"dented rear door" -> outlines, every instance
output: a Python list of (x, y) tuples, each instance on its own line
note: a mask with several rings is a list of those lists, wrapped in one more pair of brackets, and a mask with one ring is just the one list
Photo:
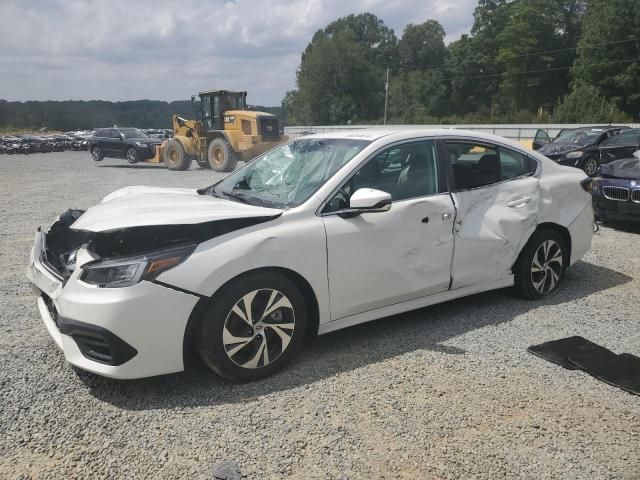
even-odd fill
[[(456, 209), (456, 215), (454, 225), (454, 253), (452, 263), (452, 289), (508, 277), (520, 251), (536, 228), (539, 202), (539, 181), (532, 171), (524, 171), (520, 176), (501, 147), (493, 147), (501, 160), (502, 165), (496, 182), (488, 185), (471, 188), (454, 188), (452, 196)], [(527, 158), (523, 155), (524, 169), (534, 170), (534, 164), (527, 166)], [(513, 178), (505, 179), (510, 174)]]

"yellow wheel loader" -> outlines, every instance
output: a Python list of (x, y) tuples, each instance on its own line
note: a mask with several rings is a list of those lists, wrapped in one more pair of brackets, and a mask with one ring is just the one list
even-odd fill
[(280, 143), (287, 141), (288, 137), (280, 134), (277, 117), (269, 113), (247, 110), (246, 101), (247, 93), (222, 90), (199, 92), (199, 101), (192, 95), (192, 103), (200, 115), (198, 120), (185, 119), (177, 115), (173, 115), (173, 138), (165, 141), (156, 149), (155, 156), (149, 162), (164, 162), (170, 170), (187, 170), (194, 158), (201, 167), (226, 172), (234, 170), (238, 160), (247, 161)]

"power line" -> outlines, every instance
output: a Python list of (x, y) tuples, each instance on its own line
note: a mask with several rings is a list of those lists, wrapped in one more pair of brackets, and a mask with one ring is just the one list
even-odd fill
[[(571, 66), (556, 67), (518, 72), (507, 72), (496, 74), (474, 76), (448, 77), (443, 78), (442, 80), (467, 79), (495, 78), (499, 77), (524, 75), (532, 73), (540, 73), (557, 71), (568, 70), (575, 67)], [(640, 61), (640, 57), (631, 59), (596, 63), (581, 65), (579, 66), (583, 67), (602, 66), (620, 63), (628, 63)]]
[[(537, 56), (541, 56), (546, 54), (577, 50), (578, 47), (572, 47), (568, 48), (527, 53), (511, 57), (509, 60), (526, 57)], [(448, 66), (448, 64), (444, 63), (435, 65), (419, 67), (404, 67), (388, 68), (392, 71), (404, 71), (427, 70), (443, 68)], [(591, 45), (589, 45), (589, 48), (596, 48), (625, 43), (640, 42), (640, 38), (634, 38), (632, 39), (614, 41)]]

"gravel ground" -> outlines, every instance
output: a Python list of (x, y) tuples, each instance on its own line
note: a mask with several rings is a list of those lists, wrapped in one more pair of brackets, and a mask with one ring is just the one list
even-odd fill
[(544, 302), (525, 302), (500, 291), (479, 295), (330, 334), (314, 340), (286, 370), (263, 381), (242, 385), (226, 383), (200, 367), (186, 373), (135, 381), (113, 381), (71, 369), (43, 327), (24, 272), (36, 225), (45, 225), (68, 207), (86, 208), (114, 189), (132, 184), (194, 187), (213, 183), (219, 174), (194, 168), (187, 172), (171, 172), (161, 167), (106, 160), (96, 165), (85, 151), (0, 158), (0, 208), (2, 212), (0, 250), (0, 478), (110, 478), (211, 478), (211, 466), (223, 460), (235, 461), (247, 478), (423, 478), (640, 479), (640, 399), (581, 373), (568, 371), (526, 353), (527, 345), (578, 334), (618, 352), (640, 353), (640, 263), (639, 234), (604, 228), (594, 238), (593, 251), (570, 271), (559, 294)]

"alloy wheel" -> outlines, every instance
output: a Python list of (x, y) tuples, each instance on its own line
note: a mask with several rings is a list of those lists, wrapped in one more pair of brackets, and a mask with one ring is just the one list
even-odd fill
[(552, 291), (559, 282), (563, 267), (563, 254), (560, 246), (555, 240), (545, 240), (534, 253), (531, 266), (531, 278), (534, 289), (540, 294), (546, 294)]
[(586, 174), (590, 176), (594, 176), (596, 173), (598, 168), (598, 164), (595, 158), (591, 157), (586, 160), (584, 164), (584, 170)]
[(100, 157), (101, 151), (99, 147), (94, 147), (91, 152), (92, 155), (95, 160), (99, 159)]
[(136, 153), (133, 149), (129, 149), (126, 154), (127, 160), (130, 164), (132, 164), (137, 163), (137, 157)]
[(273, 289), (259, 289), (247, 293), (234, 304), (227, 316), (224, 324), (222, 341), (226, 355), (233, 363), (243, 368), (254, 369), (263, 367), (273, 362), (284, 353), (291, 342), (295, 327), (295, 318), (294, 311), (291, 301), (282, 293)]

